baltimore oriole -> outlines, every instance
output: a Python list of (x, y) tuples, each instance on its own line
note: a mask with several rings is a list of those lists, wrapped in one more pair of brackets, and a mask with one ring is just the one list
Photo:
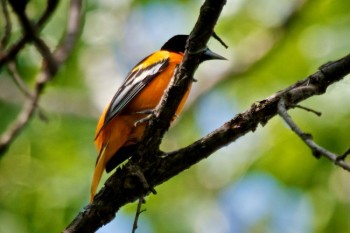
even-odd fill
[[(117, 153), (129, 146), (135, 144), (141, 140), (148, 122), (143, 120), (152, 110), (156, 108), (172, 78), (177, 67), (182, 61), (184, 55), (186, 42), (189, 35), (176, 35), (170, 39), (157, 51), (140, 61), (130, 72), (123, 83), (114, 96), (112, 100), (103, 112), (99, 120), (96, 130), (95, 143), (99, 154), (97, 159), (92, 181), (90, 202), (92, 202), (104, 169), (108, 172), (117, 166), (128, 158), (125, 154), (121, 156)], [(201, 61), (213, 59), (226, 59), (206, 48), (202, 54)], [(190, 86), (182, 99), (176, 111), (176, 116), (178, 116), (182, 109), (188, 96), (191, 87)]]

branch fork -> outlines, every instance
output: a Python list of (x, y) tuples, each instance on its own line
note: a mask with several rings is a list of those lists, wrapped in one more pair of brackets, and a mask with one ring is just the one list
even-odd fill
[[(278, 105), (278, 113), (280, 116), (290, 128), (293, 132), (295, 132), (298, 137), (311, 149), (312, 153), (317, 159), (323, 156), (327, 158), (333, 162), (333, 163), (342, 168), (348, 171), (350, 171), (350, 164), (344, 161), (344, 160), (349, 153), (350, 155), (350, 149), (349, 149), (342, 155), (338, 155), (318, 145), (313, 139), (312, 135), (308, 133), (303, 132), (298, 126), (292, 119), (287, 110), (287, 106), (290, 105), (286, 99), (286, 98), (283, 97), (279, 100)], [(295, 90), (298, 91), (298, 89)]]

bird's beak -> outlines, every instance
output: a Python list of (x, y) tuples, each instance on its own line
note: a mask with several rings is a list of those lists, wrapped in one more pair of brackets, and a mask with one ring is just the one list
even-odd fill
[(207, 47), (203, 53), (202, 58), (203, 61), (208, 60), (227, 60), (226, 58), (216, 53), (215, 53), (208, 48)]

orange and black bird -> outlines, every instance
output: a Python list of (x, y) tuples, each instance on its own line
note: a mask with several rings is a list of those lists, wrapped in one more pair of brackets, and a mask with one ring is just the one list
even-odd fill
[[(108, 172), (113, 169), (128, 158), (124, 153), (118, 153), (129, 146), (135, 144), (141, 140), (148, 122), (143, 120), (159, 103), (165, 91), (172, 79), (177, 66), (181, 63), (184, 56), (185, 48), (188, 35), (176, 35), (170, 39), (162, 46), (160, 50), (153, 53), (142, 60), (130, 71), (123, 83), (101, 115), (96, 130), (95, 142), (98, 152), (99, 152), (92, 180), (90, 201), (92, 202), (104, 169)], [(202, 53), (201, 62), (206, 60), (217, 59), (226, 59), (206, 48)], [(191, 86), (190, 86), (181, 101), (176, 111), (176, 116), (178, 116), (182, 109), (188, 96)]]

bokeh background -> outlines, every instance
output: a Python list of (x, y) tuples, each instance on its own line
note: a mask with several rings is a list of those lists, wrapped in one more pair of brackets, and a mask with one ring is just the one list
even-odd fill
[[(93, 144), (95, 125), (103, 107), (107, 104), (130, 69), (142, 58), (159, 47), (174, 34), (188, 34), (196, 21), (202, 1), (177, 0), (157, 1), (100, 0), (85, 2), (85, 26), (73, 55), (46, 88), (39, 106), (49, 120), (44, 122), (36, 115), (0, 160), (0, 233), (13, 233), (61, 232), (74, 217), (88, 203), (90, 183), (97, 153)], [(275, 117), (269, 123), (217, 152), (195, 166), (156, 188), (158, 194), (147, 197), (146, 211), (140, 215), (138, 233), (170, 232), (223, 233), (236, 232), (251, 233), (326, 233), (330, 232), (345, 233), (350, 231), (350, 174), (323, 158), (316, 160), (307, 147), (289, 130), (280, 118)], [(228, 58), (228, 61), (212, 61), (202, 64), (196, 74), (196, 82), (185, 111), (167, 134), (162, 144), (162, 150), (170, 151), (187, 145), (216, 128), (257, 101), (265, 98), (316, 71), (321, 64), (342, 57), (350, 52), (350, 0), (264, 0), (228, 0), (215, 30), (230, 47), (226, 49), (213, 39), (208, 43), (211, 49)], [(349, 148), (350, 114), (350, 79), (348, 77), (329, 88), (326, 94), (303, 102), (307, 106), (323, 113), (322, 118), (301, 110), (291, 110), (291, 114), (300, 127), (313, 134), (316, 141), (328, 149), (341, 154)], [(4, 66), (0, 71), (0, 134), (12, 122), (20, 110), (25, 98), (10, 77)], [(40, 66), (40, 57), (34, 47), (27, 46), (16, 61), (22, 76), (29, 87), (33, 85)], [(66, 22), (68, 1), (61, 1), (57, 11), (42, 32), (43, 38), (53, 47), (57, 44)], [(112, 222), (100, 229), (99, 233), (131, 232), (136, 204), (130, 204), (121, 209)], [(28, 14), (35, 19), (44, 8), (42, 1), (32, 0), (28, 6)], [(13, 41), (20, 36), (20, 27), (14, 23)], [(3, 18), (0, 18), (0, 33), (3, 33)]]

